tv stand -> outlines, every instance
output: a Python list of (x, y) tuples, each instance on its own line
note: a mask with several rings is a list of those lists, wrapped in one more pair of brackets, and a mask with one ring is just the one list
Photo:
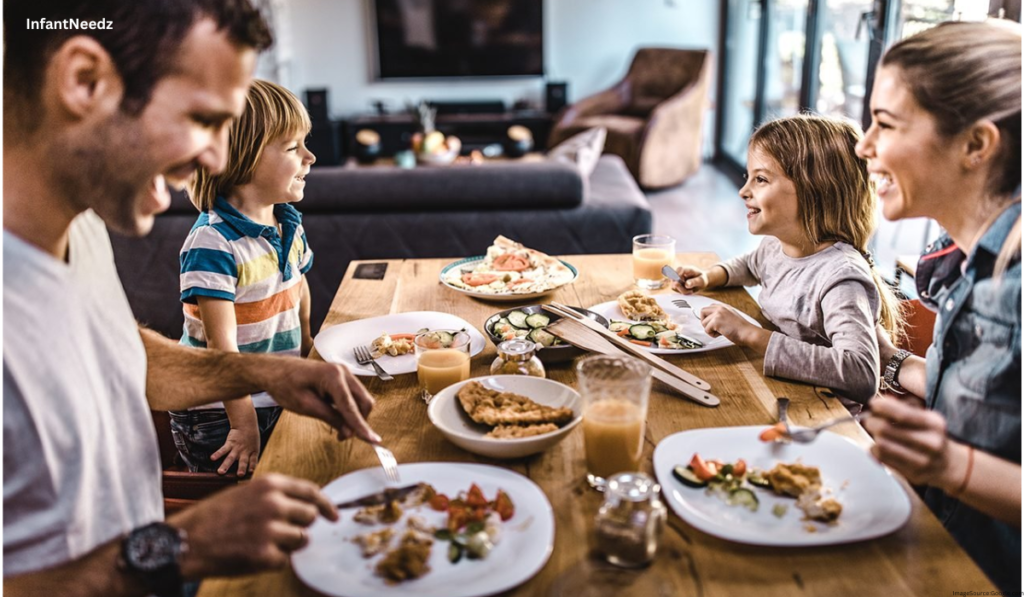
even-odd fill
[[(483, 113), (443, 113), (439, 110), (435, 120), (436, 128), (447, 135), (456, 135), (462, 142), (462, 154), (467, 154), (476, 149), (505, 141), (508, 128), (514, 125), (524, 126), (532, 132), (536, 150), (545, 149), (552, 125), (554, 115), (538, 111), (507, 111)], [(343, 123), (343, 137), (347, 154), (353, 155), (354, 139), (358, 130), (369, 129), (376, 131), (381, 137), (381, 157), (393, 157), (396, 152), (410, 148), (412, 135), (419, 130), (419, 122), (410, 113), (384, 115), (365, 115), (352, 118)]]

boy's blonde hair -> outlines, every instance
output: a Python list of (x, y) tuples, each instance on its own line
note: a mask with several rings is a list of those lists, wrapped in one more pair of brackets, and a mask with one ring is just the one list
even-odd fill
[(213, 175), (203, 168), (198, 169), (189, 186), (189, 198), (200, 211), (207, 211), (211, 209), (217, 196), (229, 196), (236, 187), (250, 182), (266, 145), (283, 137), (301, 132), (307, 135), (311, 128), (311, 122), (306, 110), (296, 96), (283, 87), (274, 83), (257, 79), (253, 83), (247, 96), (245, 109), (239, 119), (231, 125), (229, 133), (227, 166), (221, 174)]
[(749, 145), (771, 156), (795, 187), (798, 205), (798, 217), (807, 237), (814, 246), (824, 242), (845, 242), (860, 251), (867, 260), (881, 300), (880, 322), (896, 343), (902, 338), (903, 316), (899, 302), (890, 286), (881, 278), (868, 252), (868, 243), (876, 228), (876, 198), (867, 168), (867, 162), (856, 155), (855, 148), (862, 135), (859, 128), (841, 120), (811, 115), (798, 115), (769, 122), (756, 129)]

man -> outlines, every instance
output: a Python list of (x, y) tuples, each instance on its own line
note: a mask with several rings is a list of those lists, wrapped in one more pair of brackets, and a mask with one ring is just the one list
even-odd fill
[[(267, 25), (246, 0), (108, 0), (5, 3), (4, 112), (4, 439), (4, 591), (9, 595), (180, 595), (183, 580), (248, 572), (284, 565), (290, 552), (306, 543), (305, 528), (319, 515), (337, 519), (332, 505), (313, 483), (272, 474), (221, 493), (163, 523), (157, 444), (148, 409), (178, 409), (266, 390), (284, 407), (327, 421), (344, 437), (381, 441), (365, 422), (374, 400), (344, 367), (291, 358), (189, 349), (136, 326), (114, 268), (106, 226), (125, 234), (144, 235), (170, 200), (166, 184), (181, 187), (199, 164), (216, 172), (225, 166), (228, 125), (242, 110), (258, 51), (271, 43)], [(44, 19), (62, 29), (33, 27)]]

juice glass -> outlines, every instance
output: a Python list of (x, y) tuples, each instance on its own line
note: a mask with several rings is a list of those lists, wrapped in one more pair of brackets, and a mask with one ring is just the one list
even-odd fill
[(418, 334), (414, 340), (418, 381), (423, 389), (422, 397), (427, 403), (438, 392), (448, 386), (470, 378), (470, 337), (466, 332), (459, 330), (433, 330)]
[(651, 367), (639, 360), (629, 356), (597, 355), (581, 360), (577, 367), (580, 393), (583, 399), (583, 423), (588, 482), (592, 487), (603, 490), (607, 478), (617, 473), (638, 471), (641, 459), (646, 415), (651, 383)]
[(674, 265), (675, 249), (675, 241), (671, 236), (657, 235), (639, 235), (633, 238), (633, 264), (635, 284), (641, 289), (652, 290), (663, 288), (669, 282), (663, 275), (661, 271), (664, 266), (670, 266)]

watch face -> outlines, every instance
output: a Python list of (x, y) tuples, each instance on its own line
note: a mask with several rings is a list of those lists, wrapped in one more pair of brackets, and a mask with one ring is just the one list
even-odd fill
[(177, 530), (165, 524), (155, 523), (133, 531), (125, 545), (124, 556), (132, 568), (144, 572), (154, 572), (166, 566), (175, 564), (180, 550), (181, 539)]

